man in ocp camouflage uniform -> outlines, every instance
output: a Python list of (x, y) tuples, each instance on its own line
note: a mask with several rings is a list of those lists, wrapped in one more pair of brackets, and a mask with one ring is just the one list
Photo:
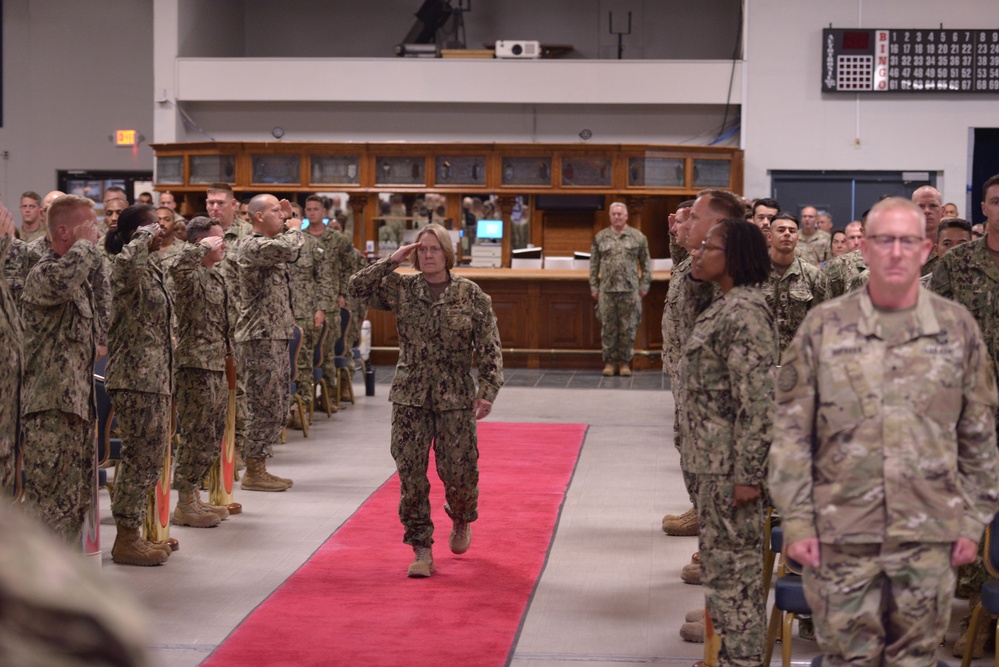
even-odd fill
[(173, 287), (177, 326), (177, 343), (175, 353), (175, 377), (177, 420), (182, 439), (177, 451), (173, 485), (178, 492), (178, 502), (171, 523), (198, 527), (216, 526), (230, 514), (226, 507), (202, 502), (198, 489), (220, 454), (225, 428), (228, 389), (225, 376), (226, 358), (231, 352), (231, 332), (225, 282), (216, 268), (226, 252), (222, 229), (215, 221), (199, 216), (188, 222), (188, 243), (182, 243), (180, 251), (168, 265), (170, 280)]
[(860, 250), (856, 249), (828, 261), (822, 270), (826, 279), (828, 298), (833, 298), (841, 296), (866, 283), (868, 268), (867, 264)]
[(91, 282), (99, 277), (105, 281), (101, 288), (109, 294), (101, 256), (94, 244), (98, 241), (97, 220), (91, 199), (67, 194), (52, 203), (47, 216), (52, 248), (41, 258), (28, 275), (22, 297), (22, 310), (25, 327), (23, 391), (25, 506), (72, 546), (79, 546), (84, 519), (90, 507), (94, 483), (94, 445), (96, 412), (93, 370), (98, 344), (106, 334), (101, 328), (109, 317)]
[[(323, 322), (335, 314), (331, 322), (339, 323), (339, 309), (327, 300), (332, 293), (333, 265), (325, 258), (325, 252), (316, 237), (302, 233), (303, 245), (296, 259), (287, 264), (290, 279), (291, 299), (295, 322), (302, 332), (302, 342), (297, 364), (297, 390), (307, 411), (314, 397), (313, 378), (313, 364), (314, 348), (318, 342)], [(293, 403), (293, 428), (301, 429), (308, 415), (299, 415)]]
[(826, 281), (819, 269), (795, 256), (795, 250), (798, 244), (798, 221), (792, 213), (778, 213), (771, 221), (769, 230), (771, 271), (768, 281), (761, 286), (768, 306), (775, 317), (779, 346), (782, 352), (789, 344), (808, 311), (826, 298)]
[(870, 213), (861, 249), (871, 270), (867, 288), (811, 310), (784, 356), (778, 379), (775, 436), (770, 455), (770, 492), (782, 519), (787, 555), (804, 565), (804, 586), (826, 665), (936, 665), (935, 653), (948, 625), (955, 567), (974, 561), (983, 530), (999, 505), (999, 470), (996, 451), (995, 410), (999, 402), (993, 370), (981, 332), (967, 309), (918, 287), (920, 268), (931, 248), (921, 211), (908, 199), (890, 198), (876, 204)]
[[(16, 450), (20, 433), (21, 399), (20, 391), (23, 368), (23, 332), (20, 314), (16, 306), (15, 297), (9, 286), (6, 276), (0, 276), (0, 338), (4, 343), (0, 348), (0, 498), (11, 495), (14, 491), (16, 476), (19, 472), (16, 459)], [(9, 243), (13, 240), (14, 228), (13, 217), (7, 208), (0, 202), (0, 262), (8, 256)]]
[(636, 331), (641, 318), (641, 300), (649, 291), (652, 277), (647, 237), (638, 230), (628, 226), (628, 211), (626, 205), (615, 201), (608, 207), (611, 226), (598, 232), (593, 241), (591, 250), (589, 283), (593, 299), (597, 301), (597, 314), (601, 324), (602, 353), (605, 365), (602, 374), (608, 376), (619, 374), (623, 376), (631, 376), (630, 364)]
[[(994, 372), (999, 376), (999, 270), (996, 259), (999, 254), (999, 174), (988, 179), (983, 186), (982, 211), (986, 217), (986, 236), (954, 248), (941, 257), (933, 271), (930, 283), (931, 290), (966, 307), (974, 317), (983, 334)], [(962, 570), (960, 586), (970, 597), (973, 602), (978, 600), (982, 586), (988, 578), (983, 561), (979, 558), (977, 563)], [(983, 613), (983, 626), (977, 634), (978, 641), (972, 655), (984, 656), (985, 628), (989, 624)], [(955, 652), (963, 648), (967, 637), (963, 636), (955, 647)]]
[(268, 195), (258, 195), (250, 201), (249, 210), (253, 224), (253, 234), (239, 241), (238, 270), (240, 302), (235, 337), (239, 355), (244, 362), (247, 403), (247, 430), (244, 451), (246, 470), (241, 481), (241, 489), (260, 491), (284, 491), (292, 486), (292, 480), (271, 475), (266, 468), (266, 458), (270, 456), (272, 444), (278, 441), (289, 411), (289, 343), (294, 325), (291, 303), (287, 263), (296, 259), (304, 241), (300, 228), (302, 219), (293, 218), (290, 202)]

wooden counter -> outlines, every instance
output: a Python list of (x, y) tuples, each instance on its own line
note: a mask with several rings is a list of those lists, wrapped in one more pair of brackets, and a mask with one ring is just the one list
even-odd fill
[[(490, 269), (456, 268), (453, 272), (477, 283), (492, 299), (504, 352), (504, 365), (511, 367), (584, 369), (602, 369), (600, 329), (589, 287), (587, 270)], [(635, 342), (634, 369), (661, 368), (661, 320), (670, 274), (669, 270), (653, 273), (651, 290), (643, 300), (643, 312)], [(398, 338), (394, 317), (391, 312), (369, 310), (368, 317), (372, 324), (373, 359), (376, 364), (395, 364), (397, 352), (378, 348), (398, 348)], [(414, 273), (414, 269), (400, 268), (399, 273)]]

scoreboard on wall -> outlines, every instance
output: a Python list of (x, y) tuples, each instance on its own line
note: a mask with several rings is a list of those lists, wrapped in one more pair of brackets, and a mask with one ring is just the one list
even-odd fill
[(822, 92), (917, 93), (999, 93), (999, 30), (943, 29), (839, 29), (823, 29), (823, 53)]

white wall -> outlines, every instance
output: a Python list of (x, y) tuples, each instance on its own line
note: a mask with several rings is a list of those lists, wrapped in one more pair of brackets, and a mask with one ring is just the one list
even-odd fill
[(749, 0), (749, 37), (747, 47), (747, 109), (743, 125), (746, 154), (746, 196), (764, 196), (770, 192), (769, 170), (887, 170), (936, 172), (945, 201), (955, 201), (966, 215), (965, 190), (968, 178), (968, 127), (999, 127), (999, 100), (996, 95), (865, 94), (821, 94), (821, 31), (831, 23), (836, 28), (938, 28), (941, 23), (947, 28), (999, 27), (999, 3), (976, 0), (896, 0), (892, 1)]
[(55, 188), (57, 169), (94, 169), (151, 170), (154, 152), (145, 144), (135, 150), (115, 147), (107, 138), (117, 129), (134, 129), (151, 141), (153, 134), (152, 0), (102, 0), (98, 2), (61, 2), (57, 0), (3, 0), (4, 109), (3, 126), (0, 130), (0, 150), (8, 152), (9, 158), (0, 160), (0, 194), (8, 206), (17, 206), (20, 193), (30, 189), (43, 194)]

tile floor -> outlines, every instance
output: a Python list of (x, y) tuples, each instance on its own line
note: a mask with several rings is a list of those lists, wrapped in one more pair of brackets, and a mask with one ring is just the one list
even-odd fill
[[(604, 667), (643, 664), (691, 665), (702, 656), (702, 646), (681, 642), (677, 633), (686, 611), (704, 605), (700, 588), (681, 583), (678, 573), (696, 547), (696, 538), (666, 537), (660, 528), (662, 514), (684, 512), (687, 503), (672, 438), (673, 401), (660, 372), (641, 372), (630, 378), (601, 378), (597, 372), (534, 371), (511, 368), (491, 419), (496, 421), (589, 423), (589, 428), (563, 510), (549, 558), (518, 637), (510, 664), (514, 667), (564, 667), (571, 664)], [(391, 369), (378, 368), (375, 397), (365, 397), (363, 382), (356, 381), (357, 403), (328, 418), (318, 415), (307, 439), (292, 431), (287, 444), (279, 446), (269, 468), (296, 481), (287, 493), (236, 492), (245, 512), (212, 529), (173, 528), (182, 545), (165, 567), (145, 568), (117, 566), (109, 559), (114, 530), (106, 491), (101, 493), (102, 572), (109, 584), (129, 589), (147, 606), (151, 622), (149, 644), (155, 665), (165, 667), (197, 666), (237, 624), (307, 559), (395, 469), (388, 451), (390, 406), (387, 400)], [(386, 566), (399, 569), (401, 586), (411, 553), (402, 543), (398, 552), (385, 555)], [(815, 644), (794, 639), (793, 663), (806, 664), (816, 651)], [(965, 603), (957, 602), (955, 612), (963, 611)]]

